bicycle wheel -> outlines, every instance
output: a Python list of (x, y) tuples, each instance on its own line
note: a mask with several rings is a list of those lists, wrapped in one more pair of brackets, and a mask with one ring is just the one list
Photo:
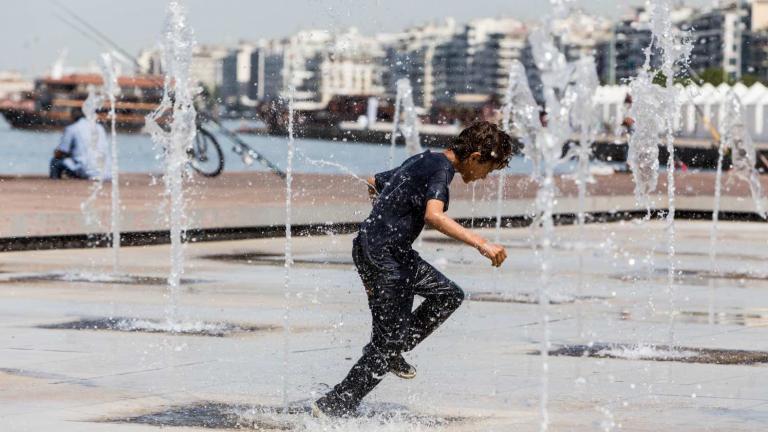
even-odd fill
[(190, 164), (194, 170), (206, 177), (214, 177), (219, 175), (223, 171), (224, 165), (224, 157), (220, 145), (212, 133), (202, 128), (198, 128), (194, 142), (190, 150)]

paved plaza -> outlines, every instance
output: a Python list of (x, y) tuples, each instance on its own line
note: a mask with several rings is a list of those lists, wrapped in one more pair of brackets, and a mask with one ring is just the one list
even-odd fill
[[(407, 357), (418, 367), (418, 378), (408, 382), (389, 375), (366, 402), (361, 418), (331, 423), (315, 421), (307, 413), (307, 403), (343, 377), (367, 340), (370, 322), (364, 292), (350, 260), (351, 235), (295, 238), (295, 265), (291, 274), (287, 340), (284, 331), (285, 279), (282, 238), (187, 245), (187, 266), (172, 334), (166, 321), (170, 299), (164, 281), (168, 271), (168, 245), (123, 249), (120, 274), (111, 274), (111, 253), (105, 249), (16, 252), (3, 253), (0, 265), (0, 423), (2, 431), (128, 431), (228, 429), (370, 431), (538, 431), (541, 417), (542, 365), (539, 354), (543, 308), (536, 304), (540, 277), (533, 231), (523, 228), (502, 230), (501, 239), (511, 254), (501, 271), (494, 271), (477, 252), (448, 240), (433, 231), (426, 232), (418, 247), (422, 255), (462, 286), (470, 298), (441, 329)], [(768, 425), (768, 339), (765, 334), (768, 323), (768, 234), (763, 223), (720, 223), (717, 269), (709, 267), (709, 222), (678, 221), (675, 289), (668, 289), (664, 223), (633, 221), (588, 225), (580, 248), (578, 226), (557, 227), (550, 292), (554, 304), (548, 308), (553, 354), (549, 360), (548, 410), (552, 430), (699, 431), (757, 431)], [(282, 411), (284, 385), (291, 407)], [(674, 352), (653, 345), (667, 345), (672, 341)]]

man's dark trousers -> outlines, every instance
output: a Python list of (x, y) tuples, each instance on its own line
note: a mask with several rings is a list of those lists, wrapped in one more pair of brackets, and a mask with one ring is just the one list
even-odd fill
[[(362, 356), (352, 368), (345, 379), (323, 398), (326, 402), (353, 411), (364, 397), (373, 390), (389, 371), (388, 363), (390, 359), (413, 349), (445, 321), (460, 305), (465, 297), (462, 289), (412, 251), (397, 251), (386, 248), (376, 251), (369, 251), (361, 243), (361, 235), (354, 240), (353, 259), (366, 290), (372, 317), (372, 334), (370, 343), (364, 347)], [(412, 311), (415, 294), (426, 298), (416, 310)]]
[(63, 174), (67, 174), (68, 177), (73, 178), (82, 179), (86, 179), (89, 177), (81, 169), (74, 171), (68, 168), (66, 164), (64, 159), (53, 158), (50, 162), (49, 178), (54, 179), (61, 179)]

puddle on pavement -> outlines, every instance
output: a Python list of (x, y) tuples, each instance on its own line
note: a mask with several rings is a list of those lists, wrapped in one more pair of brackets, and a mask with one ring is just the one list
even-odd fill
[[(677, 347), (671, 348), (665, 345), (612, 344), (601, 343), (597, 343), (590, 345), (569, 345), (550, 351), (551, 356), (582, 357), (668, 362), (666, 361), (676, 362), (727, 365), (751, 365), (768, 363), (768, 352), (756, 351), (714, 349), (702, 348)], [(531, 354), (539, 354), (538, 351)]]
[[(246, 264), (255, 265), (283, 266), (285, 263), (284, 255), (258, 252), (247, 252), (243, 253), (207, 255), (200, 258), (205, 259)], [(354, 264), (351, 257), (344, 257), (336, 255), (298, 255), (293, 258), (294, 265), (303, 266), (353, 266)]]
[[(715, 272), (707, 270), (679, 269), (675, 271), (675, 276), (676, 282), (682, 284), (699, 282), (712, 279), (719, 280), (726, 280), (735, 281), (741, 285), (748, 281), (768, 281), (768, 274), (763, 274), (744, 272)], [(650, 278), (647, 272), (640, 272), (636, 273), (629, 273), (612, 276), (617, 279), (628, 282), (643, 280), (649, 280)], [(653, 278), (666, 278), (668, 270), (664, 268), (656, 268), (653, 273)]]
[[(538, 294), (532, 293), (519, 293), (513, 295), (495, 292), (479, 292), (475, 293), (468, 293), (466, 298), (470, 301), (479, 302), (526, 304), (539, 304), (539, 298)], [(557, 295), (550, 295), (550, 304), (557, 305), (606, 300), (608, 298), (595, 296), (579, 296)]]
[[(144, 276), (138, 275), (115, 275), (95, 273), (77, 272), (66, 273), (55, 272), (51, 273), (38, 273), (16, 274), (10, 275), (0, 278), (0, 283), (24, 283), (47, 282), (91, 283), (126, 285), (142, 285), (163, 286), (168, 284), (167, 277)], [(190, 279), (182, 279), (180, 284), (185, 285), (204, 283), (209, 281)]]
[[(719, 252), (717, 254), (717, 258), (723, 260), (748, 261), (765, 262), (768, 258), (765, 256), (742, 254)], [(709, 252), (681, 251), (676, 251), (675, 255), (679, 257), (692, 257), (709, 258)], [(667, 256), (668, 252), (666, 251), (658, 250), (655, 254)]]
[(154, 320), (134, 318), (116, 318), (107, 318), (83, 319), (57, 324), (49, 324), (38, 326), (38, 328), (56, 330), (77, 330), (110, 331), (136, 333), (159, 333), (188, 336), (224, 337), (247, 333), (267, 332), (277, 330), (277, 326), (264, 325), (260, 326), (235, 324), (223, 322), (186, 322), (170, 323), (165, 320)]
[[(747, 272), (716, 272), (705, 270), (684, 270), (686, 269), (675, 272), (681, 277), (708, 279), (717, 279), (734, 280), (738, 281), (743, 280), (753, 280), (768, 281), (768, 275), (764, 274), (751, 273)], [(666, 275), (668, 271), (667, 269), (657, 269), (655, 273), (662, 275)]]
[(51, 381), (60, 381), (70, 380), (74, 379), (70, 376), (40, 371), (26, 369), (10, 368), (0, 368), (0, 373), (21, 377), (31, 378), (44, 380)]
[[(759, 327), (768, 326), (768, 313), (764, 314), (755, 312), (717, 312), (712, 315), (712, 320), (711, 324), (720, 325), (732, 325), (750, 327)], [(710, 316), (708, 312), (704, 311), (677, 311), (675, 321), (680, 323), (697, 324), (710, 324)], [(650, 319), (642, 318), (635, 318), (630, 311), (622, 311), (619, 318), (624, 321), (631, 321), (637, 319), (648, 323)], [(653, 320), (654, 322), (665, 323), (669, 322), (669, 314), (664, 315), (659, 315)]]
[[(321, 422), (311, 417), (311, 411), (308, 403), (289, 407), (286, 412), (285, 408), (246, 404), (231, 404), (216, 402), (199, 402), (193, 404), (169, 407), (160, 411), (129, 417), (108, 419), (101, 422), (107, 423), (140, 424), (161, 427), (176, 427), (222, 429), (247, 429), (263, 431), (277, 431), (302, 430), (317, 422), (318, 426)], [(464, 421), (464, 418), (431, 416), (413, 413), (402, 407), (384, 404), (363, 405), (358, 417), (347, 420), (338, 420), (333, 423), (353, 422), (363, 431), (366, 423), (372, 426), (378, 424), (395, 426), (401, 424), (406, 430), (409, 426), (424, 427), (440, 427)]]
[[(464, 243), (453, 239), (448, 237), (424, 237), (423, 240), (424, 243), (451, 245), (463, 246)], [(531, 249), (532, 247), (530, 243), (526, 240), (503, 240), (498, 243), (506, 248), (511, 249)]]

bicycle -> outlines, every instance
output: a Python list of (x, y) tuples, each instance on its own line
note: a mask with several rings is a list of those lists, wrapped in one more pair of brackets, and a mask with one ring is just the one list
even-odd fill
[(284, 179), (287, 175), (275, 165), (239, 138), (236, 133), (223, 126), (219, 120), (212, 117), (201, 115), (198, 121), (196, 138), (187, 151), (190, 166), (200, 174), (206, 177), (216, 177), (222, 173), (225, 165), (223, 152), (221, 146), (213, 133), (202, 126), (202, 121), (207, 121), (218, 126), (218, 131), (231, 140), (233, 144), (232, 151), (241, 157), (246, 165), (251, 165), (255, 160), (265, 166), (271, 171)]
[(189, 165), (198, 173), (206, 177), (215, 177), (221, 174), (225, 165), (223, 152), (220, 145), (214, 134), (198, 124), (196, 136), (191, 146), (187, 149), (187, 153), (190, 160)]

